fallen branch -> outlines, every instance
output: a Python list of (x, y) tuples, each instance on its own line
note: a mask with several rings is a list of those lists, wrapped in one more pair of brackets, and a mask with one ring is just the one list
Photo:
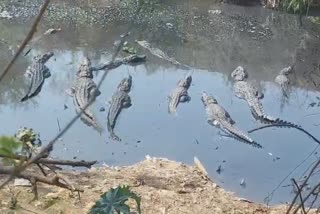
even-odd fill
[(248, 131), (248, 133), (250, 133), (263, 129), (273, 127), (287, 127), (294, 128), (303, 132), (313, 139), (316, 143), (320, 144), (320, 141), (307, 131), (302, 128), (295, 126), (289, 125), (273, 124), (269, 124), (271, 125), (266, 125), (253, 129)]
[(299, 198), (301, 203), (303, 214), (306, 214), (305, 207), (304, 206), (301, 191), (302, 193), (302, 187), (301, 189), (293, 177), (292, 179), (293, 185), (295, 186), (297, 191), (299, 194)]
[[(63, 160), (59, 160), (48, 158), (42, 158), (34, 162), (36, 164), (41, 164), (60, 165), (66, 165), (74, 167), (82, 167), (91, 168), (92, 166), (93, 165), (97, 163), (97, 161), (85, 161), (83, 160), (79, 161)], [(10, 155), (0, 154), (0, 158), (7, 158), (24, 161), (28, 161), (29, 158), (25, 156), (21, 155)]]
[[(58, 186), (59, 187), (73, 191), (83, 192), (83, 190), (81, 189), (76, 188), (68, 182), (60, 175), (56, 175), (52, 177), (39, 176), (34, 173), (24, 171), (18, 174), (15, 174), (16, 177), (21, 178), (28, 180), (29, 180), (32, 185), (36, 184), (38, 182), (44, 183), (50, 185)], [(15, 169), (11, 167), (0, 167), (0, 174), (3, 174), (10, 175), (14, 173), (15, 173)], [(36, 191), (36, 187), (32, 187), (35, 189)], [(35, 195), (37, 195), (37, 192), (35, 192)], [(62, 182), (59, 181), (64, 181)]]
[[(295, 203), (297, 198), (298, 198), (299, 194), (301, 194), (301, 191), (304, 187), (305, 186), (309, 179), (312, 175), (314, 171), (318, 166), (320, 163), (320, 158), (315, 165), (313, 167), (304, 181), (301, 186), (297, 193), (293, 199), (288, 209), (287, 210), (286, 214), (289, 214), (292, 208)], [(318, 185), (317, 185), (311, 193), (309, 193), (310, 195), (305, 198), (301, 203), (304, 203), (305, 203), (305, 202), (314, 190), (315, 190)], [(293, 213), (296, 213), (299, 208), (300, 210), (301, 204), (298, 207)]]

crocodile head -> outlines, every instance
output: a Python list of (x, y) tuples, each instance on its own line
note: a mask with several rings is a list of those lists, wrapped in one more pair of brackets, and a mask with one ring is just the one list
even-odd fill
[(42, 55), (38, 55), (33, 58), (34, 61), (36, 62), (43, 63), (43, 64), (47, 62), (54, 54), (53, 52), (50, 52), (46, 53)]
[(120, 82), (118, 86), (118, 90), (121, 91), (129, 92), (131, 90), (132, 82), (132, 77), (130, 74), (128, 78), (125, 78)]
[(288, 67), (282, 69), (280, 72), (281, 75), (286, 75), (290, 74), (293, 70), (293, 67), (292, 66), (288, 66)]
[(88, 57), (84, 57), (84, 58), (81, 63), (78, 70), (77, 75), (79, 77), (84, 77), (93, 78), (93, 75), (91, 69), (91, 62), (89, 58)]
[(242, 66), (239, 66), (231, 73), (231, 77), (236, 81), (242, 81), (248, 77), (248, 73), (246, 71)]
[(178, 82), (178, 86), (183, 87), (188, 89), (190, 86), (192, 81), (192, 77), (193, 76), (189, 75), (187, 76), (183, 79)]
[(206, 106), (210, 104), (216, 104), (218, 103), (216, 99), (212, 96), (209, 95), (205, 92), (203, 92), (201, 99), (204, 105)]

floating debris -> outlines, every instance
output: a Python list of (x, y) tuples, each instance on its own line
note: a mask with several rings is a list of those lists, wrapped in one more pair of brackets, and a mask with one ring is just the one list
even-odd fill
[(219, 165), (216, 171), (219, 175), (220, 174), (222, 170), (222, 169), (221, 165)]
[(240, 184), (240, 186), (245, 187), (246, 185), (245, 179), (243, 179), (245, 178), (241, 179)]

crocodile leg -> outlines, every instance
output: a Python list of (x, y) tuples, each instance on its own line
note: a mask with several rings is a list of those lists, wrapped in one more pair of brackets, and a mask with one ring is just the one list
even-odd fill
[(189, 102), (191, 99), (191, 97), (187, 95), (183, 95), (179, 98), (179, 102), (184, 103), (185, 102)]

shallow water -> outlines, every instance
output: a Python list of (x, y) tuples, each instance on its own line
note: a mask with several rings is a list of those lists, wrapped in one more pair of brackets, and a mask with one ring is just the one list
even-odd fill
[[(319, 92), (310, 87), (302, 87), (299, 83), (300, 73), (295, 74), (296, 79), (288, 102), (282, 103), (281, 91), (273, 81), (278, 72), (289, 63), (300, 37), (305, 33), (292, 23), (295, 33), (284, 39), (281, 34), (275, 34), (265, 41), (254, 40), (250, 34), (236, 32), (231, 41), (228, 34), (221, 40), (201, 39), (206, 35), (199, 32), (193, 32), (200, 40), (183, 43), (174, 31), (154, 32), (144, 26), (134, 28), (129, 40), (132, 46), (135, 39), (146, 39), (157, 47), (167, 52), (183, 63), (193, 66), (193, 83), (189, 90), (191, 102), (178, 105), (177, 115), (169, 115), (167, 107), (169, 94), (176, 85), (177, 81), (190, 71), (181, 69), (153, 56), (148, 52), (138, 48), (139, 53), (147, 54), (147, 63), (136, 66), (122, 66), (109, 72), (101, 88), (101, 94), (91, 108), (98, 121), (106, 129), (101, 135), (92, 128), (78, 120), (55, 146), (52, 156), (67, 159), (98, 160), (100, 164), (105, 163), (109, 165), (127, 165), (142, 160), (147, 155), (165, 157), (191, 164), (194, 156), (198, 157), (206, 168), (213, 180), (226, 189), (234, 192), (239, 196), (260, 202), (278, 185), (281, 180), (313, 150), (317, 145), (313, 140), (295, 129), (277, 128), (264, 129), (249, 135), (265, 148), (262, 150), (256, 149), (230, 138), (222, 136), (217, 129), (207, 124), (205, 112), (199, 96), (204, 90), (215, 96), (220, 104), (225, 107), (241, 129), (249, 130), (260, 125), (253, 118), (245, 102), (234, 96), (230, 79), (230, 72), (240, 63), (248, 69), (249, 79), (257, 83), (265, 94), (263, 101), (266, 113), (301, 125), (318, 138), (319, 115), (309, 115), (319, 112), (319, 107), (309, 107), (310, 103), (317, 101), (316, 96), (320, 96)], [(46, 143), (58, 133), (59, 127), (63, 128), (75, 114), (72, 99), (64, 92), (72, 85), (79, 63), (84, 55), (88, 55), (94, 64), (109, 61), (114, 50), (113, 42), (118, 39), (120, 34), (125, 32), (130, 23), (117, 23), (112, 27), (105, 29), (91, 27), (83, 28), (61, 25), (62, 29), (68, 29), (43, 41), (25, 58), (21, 58), (0, 86), (0, 117), (1, 125), (0, 134), (13, 134), (21, 126), (31, 127), (41, 134), (41, 139)], [(108, 108), (107, 102), (115, 91), (118, 83), (130, 73), (133, 78), (133, 87), (130, 93), (132, 104), (130, 108), (123, 110), (114, 131), (122, 138), (122, 142), (114, 142), (110, 140), (106, 127), (107, 112), (99, 112), (100, 107)], [(27, 86), (23, 74), (32, 56), (53, 50), (56, 55), (46, 63), (53, 75), (45, 83), (39, 95), (29, 101), (22, 103), (18, 101), (26, 90)], [(6, 26), (7, 34), (19, 40), (27, 29), (26, 25), (15, 24), (4, 22), (1, 26)], [(290, 201), (292, 187), (281, 187), (274, 195), (272, 203)], [(248, 12), (256, 16), (257, 20), (262, 20), (271, 14), (267, 11), (251, 8)], [(4, 43), (0, 67), (4, 67), (11, 54)], [(316, 158), (312, 155), (291, 177), (301, 175), (309, 164)], [(98, 83), (104, 71), (95, 73), (94, 81)], [(276, 14), (280, 21), (286, 22), (289, 18), (280, 14)], [(279, 25), (271, 25), (273, 32), (280, 32)], [(241, 14), (244, 8), (231, 8)], [(215, 169), (222, 165), (222, 171), (219, 175)], [(246, 181), (246, 187), (239, 186), (242, 179)], [(224, 5), (223, 12), (229, 9)], [(288, 179), (283, 185), (290, 183)], [(200, 11), (205, 7), (200, 5)]]

